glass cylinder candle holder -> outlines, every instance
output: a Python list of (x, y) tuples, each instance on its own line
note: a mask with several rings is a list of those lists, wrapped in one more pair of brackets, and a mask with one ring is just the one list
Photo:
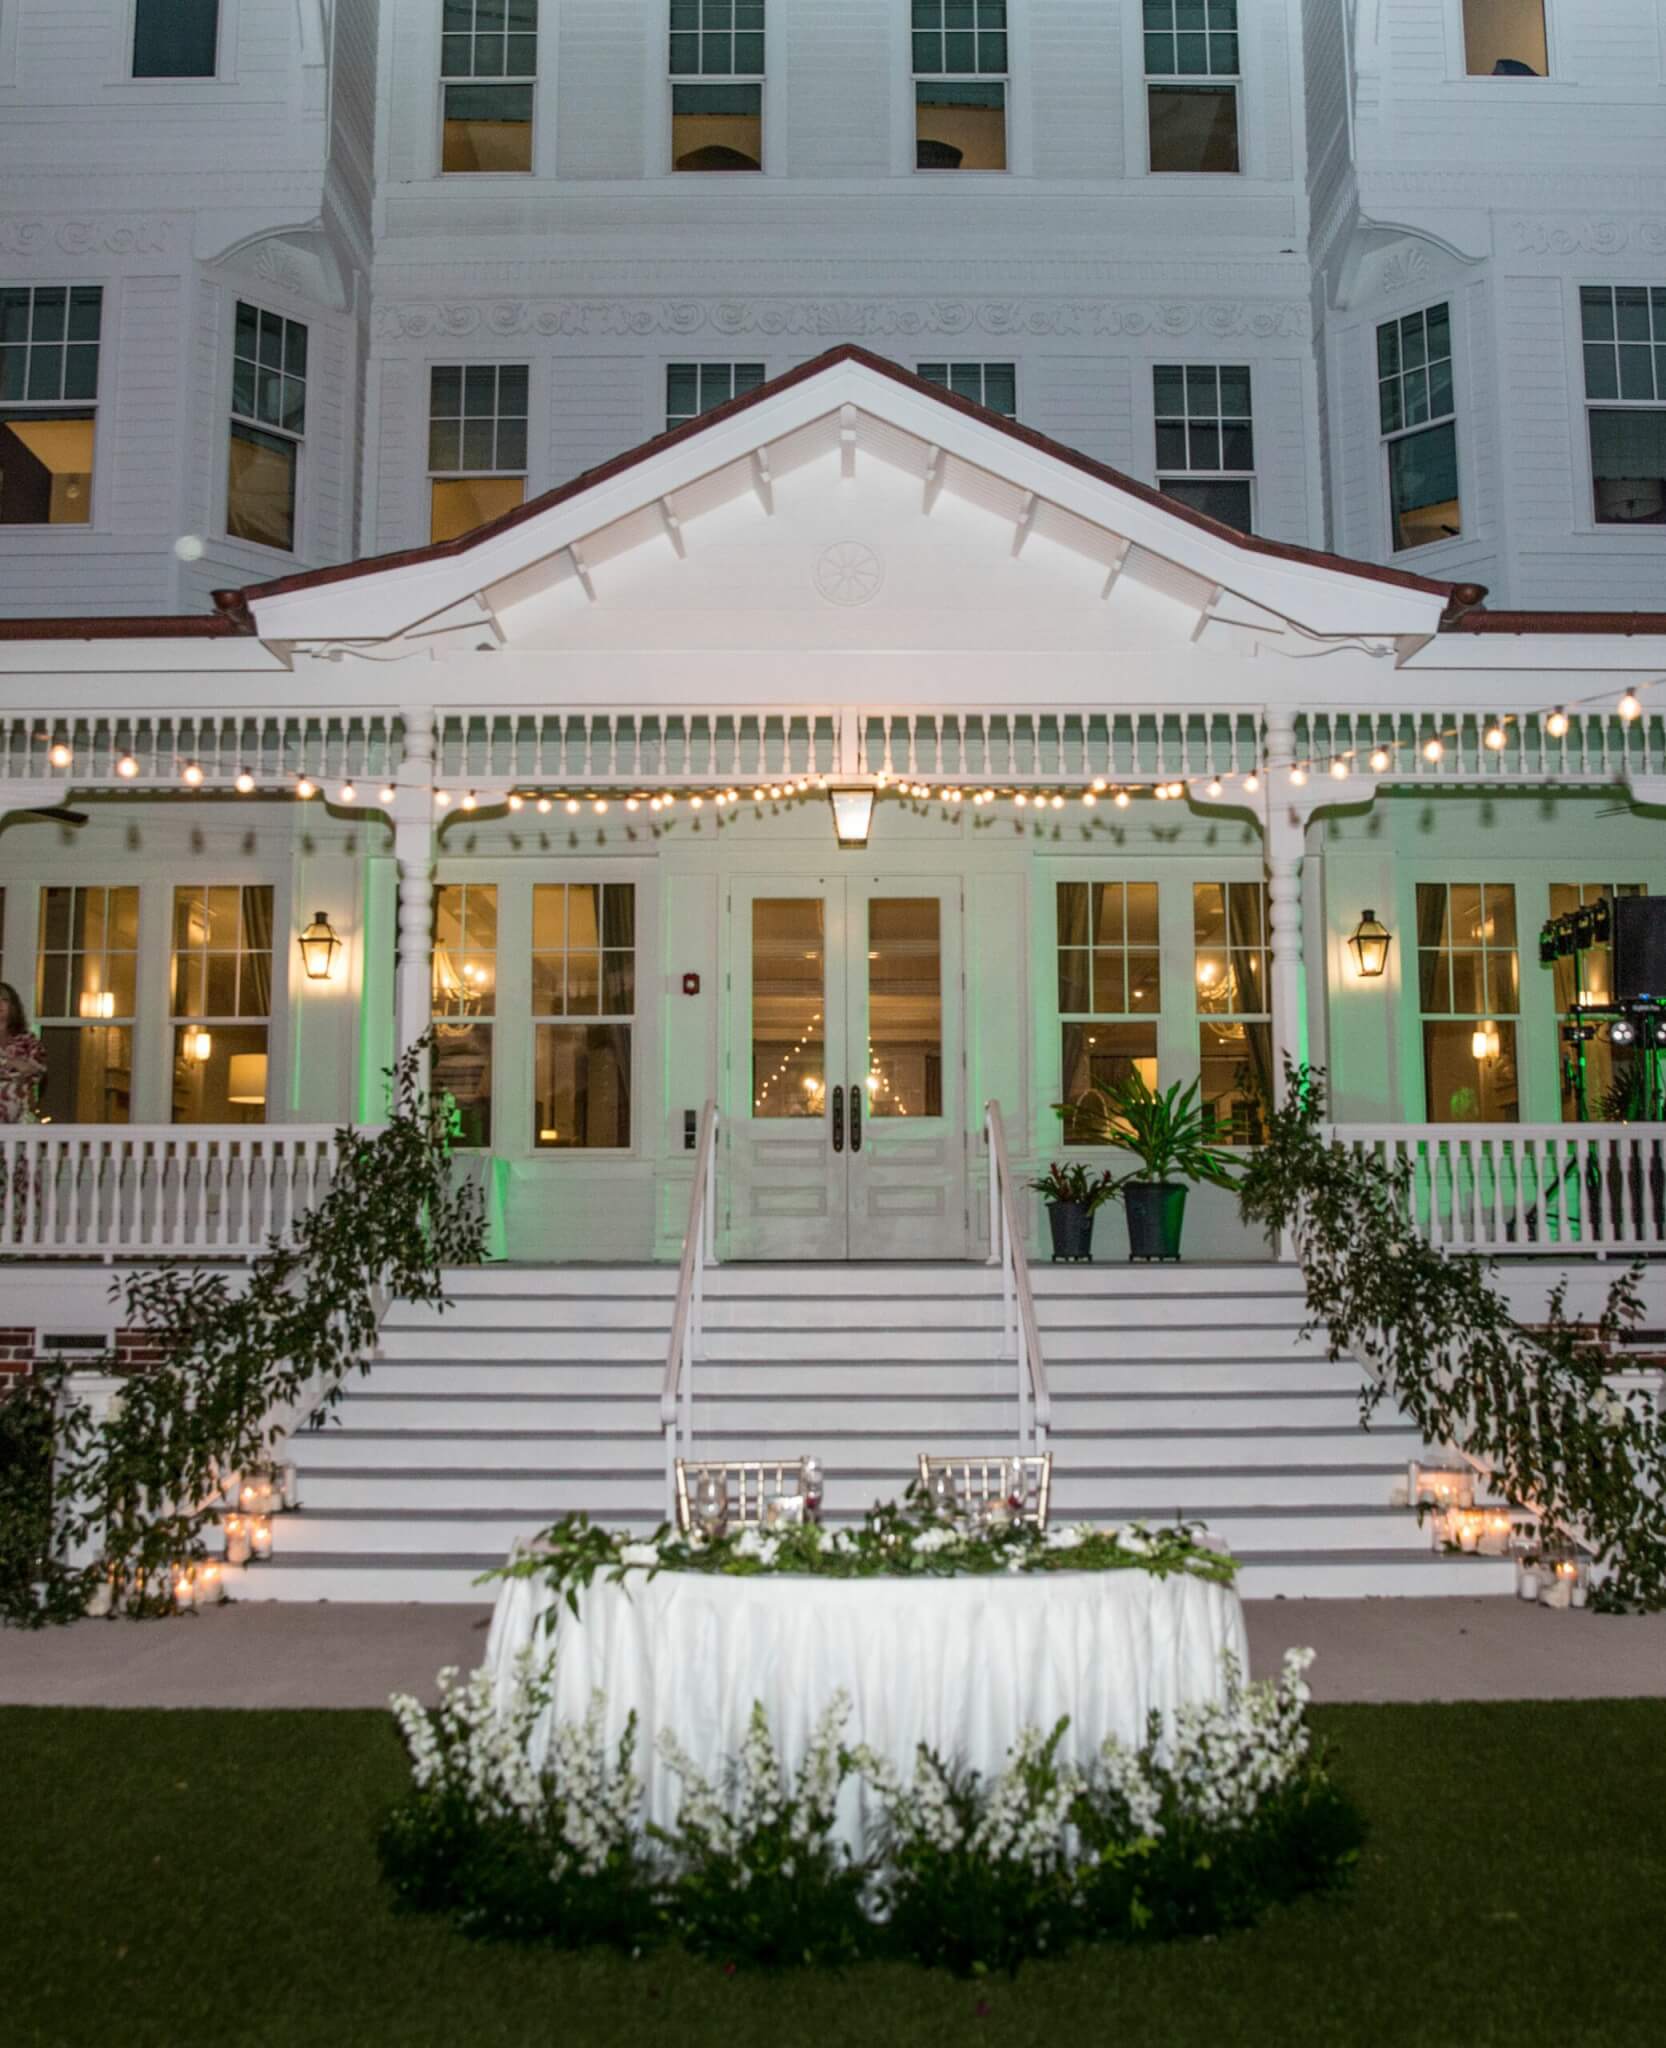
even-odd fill
[(192, 1610), (196, 1606), (197, 1588), (194, 1572), (186, 1568), (180, 1568), (174, 1575), (172, 1587), (173, 1599), (176, 1611), (183, 1612)]
[(949, 1469), (939, 1467), (931, 1471), (927, 1489), (930, 1508), (936, 1518), (946, 1522), (953, 1521), (957, 1516), (959, 1505), (953, 1474)]
[(819, 1521), (823, 1502), (825, 1483), (823, 1461), (816, 1457), (806, 1457), (801, 1462), (801, 1480), (806, 1515), (810, 1521)]
[(727, 1489), (722, 1475), (711, 1470), (698, 1474), (693, 1505), (693, 1520), (697, 1531), (709, 1541), (719, 1540), (726, 1531), (728, 1515)]
[(1520, 1599), (1530, 1602), (1538, 1602), (1541, 1580), (1540, 1560), (1530, 1553), (1517, 1556), (1517, 1594)]
[(252, 1518), (249, 1525), (249, 1538), (252, 1557), (257, 1560), (268, 1559), (272, 1555), (273, 1535), (271, 1522), (268, 1516), (259, 1515)]
[(286, 1511), (292, 1511), (298, 1507), (298, 1475), (296, 1466), (292, 1463), (285, 1463), (279, 1469), (279, 1491), (282, 1507)]
[(222, 1566), (218, 1563), (209, 1559), (196, 1568), (196, 1600), (199, 1608), (216, 1606), (226, 1597)]
[(1482, 1527), (1478, 1548), (1484, 1555), (1503, 1556), (1509, 1553), (1514, 1526), (1511, 1515), (1505, 1510), (1489, 1509), (1482, 1512)]
[(248, 1518), (240, 1514), (225, 1516), (222, 1524), (224, 1539), (224, 1556), (226, 1564), (236, 1566), (246, 1564), (252, 1551)]

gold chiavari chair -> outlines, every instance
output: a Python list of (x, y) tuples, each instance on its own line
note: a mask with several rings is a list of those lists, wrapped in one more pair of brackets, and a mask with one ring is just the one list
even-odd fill
[[(808, 1458), (775, 1462), (721, 1461), (692, 1461), (678, 1458), (675, 1463), (676, 1514), (679, 1533), (688, 1536), (692, 1527), (692, 1510), (702, 1478), (713, 1474), (723, 1485), (726, 1501), (726, 1517), (729, 1528), (766, 1525), (772, 1501), (796, 1497), (805, 1502), (808, 1513), (820, 1506), (819, 1464)], [(807, 1468), (816, 1465), (814, 1476)]]
[(1018, 1496), (1022, 1501), (1021, 1518), (1041, 1530), (1048, 1526), (1052, 1457), (1051, 1451), (1042, 1454), (988, 1458), (918, 1455), (919, 1484), (929, 1491), (933, 1475), (947, 1472), (954, 1485), (960, 1511), (975, 1518), (990, 1501)]

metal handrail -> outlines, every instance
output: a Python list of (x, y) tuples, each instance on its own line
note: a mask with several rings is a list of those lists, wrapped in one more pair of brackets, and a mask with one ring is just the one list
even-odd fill
[(720, 1116), (715, 1100), (706, 1100), (700, 1115), (687, 1228), (684, 1241), (660, 1401), (661, 1422), (665, 1437), (665, 1473), (668, 1520), (674, 1512), (674, 1484), (679, 1435), (685, 1450), (692, 1438), (692, 1389), (694, 1361), (704, 1356), (704, 1277), (707, 1266), (715, 1265), (715, 1200), (716, 1144)]
[(1023, 1223), (1011, 1174), (1002, 1115), (998, 1102), (991, 1100), (986, 1104), (986, 1130), (991, 1160), (990, 1191), (990, 1264), (1000, 1264), (1002, 1280), (1003, 1346), (1017, 1361), (1020, 1446), (1044, 1452), (1051, 1419), (1050, 1391), (1035, 1312)]

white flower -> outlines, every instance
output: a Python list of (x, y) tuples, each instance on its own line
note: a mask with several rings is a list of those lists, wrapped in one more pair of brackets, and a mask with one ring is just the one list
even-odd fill
[(1121, 1533), (1118, 1539), (1119, 1547), (1130, 1554), (1137, 1556), (1146, 1556), (1151, 1554), (1154, 1547), (1148, 1538), (1137, 1529), (1131, 1528)]
[(739, 1557), (754, 1559), (767, 1569), (774, 1563), (779, 1551), (779, 1538), (764, 1534), (755, 1526), (749, 1525), (742, 1530), (734, 1545), (734, 1554)]
[(958, 1545), (961, 1539), (957, 1531), (950, 1526), (934, 1526), (923, 1531), (912, 1539), (910, 1548), (915, 1552), (923, 1554), (932, 1554)]
[(1091, 1531), (1085, 1524), (1049, 1529), (1045, 1537), (1045, 1548), (1051, 1551), (1060, 1552), (1073, 1550), (1081, 1546)]
[(627, 1567), (652, 1568), (659, 1563), (659, 1553), (657, 1545), (651, 1542), (624, 1543), (619, 1554), (621, 1564)]

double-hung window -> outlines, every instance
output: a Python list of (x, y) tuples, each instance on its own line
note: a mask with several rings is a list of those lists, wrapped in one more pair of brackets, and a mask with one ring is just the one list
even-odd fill
[(216, 75), (218, 59), (219, 0), (134, 0), (132, 70), (133, 78), (211, 78)]
[(432, 542), (444, 541), (465, 533), (522, 504), (525, 495), (529, 370), (526, 364), (433, 365), (430, 375), (429, 456)]
[(172, 1119), (174, 1123), (259, 1123), (265, 1121), (268, 1089), (268, 1039), (272, 989), (274, 891), (270, 884), (175, 888), (172, 975), (173, 1066)]
[(1200, 1096), (1219, 1143), (1259, 1143), (1265, 1135), (1264, 1106), (1273, 1093), (1267, 892), (1262, 881), (1194, 882), (1193, 891), (1195, 1008), (1198, 1016)]
[(1137, 1071), (1153, 1086), (1157, 1075), (1157, 1019), (1162, 1007), (1157, 883), (1070, 881), (1057, 884), (1057, 965), (1061, 1047), (1061, 1098), (1068, 1106), (1062, 1132), (1067, 1143), (1093, 1142), (1104, 1092)]
[(139, 890), (132, 885), (50, 885), (41, 890), (36, 1007), (48, 1067), (40, 1098), (41, 1114), (53, 1122), (129, 1122), (132, 1108), (133, 1027), (137, 983)]
[(1519, 1091), (1515, 1018), (1519, 1007), (1519, 977), (1514, 886), (1500, 883), (1418, 882), (1416, 889), (1418, 961), (1427, 1120), (1434, 1123), (1517, 1121)]
[(1237, 0), (1144, 0), (1144, 60), (1146, 77), (1150, 169), (1154, 172), (1236, 172), (1240, 169), (1238, 83), (1240, 71)]
[(62, 525), (90, 523), (99, 361), (102, 291), (99, 286), (0, 287), (0, 525)]
[(765, 380), (765, 366), (761, 363), (686, 362), (667, 365), (666, 427), (674, 428), (760, 386)]
[(304, 324), (239, 301), (236, 308), (227, 503), (227, 534), (289, 552), (295, 550), (300, 460), (305, 427), (308, 330)]
[(492, 1143), (493, 1051), (499, 894), (494, 883), (439, 884), (435, 891), (435, 934), (432, 960), (433, 1088), (450, 1101), (458, 1144), (484, 1148)]
[(671, 0), (669, 50), (672, 104), (672, 165), (674, 172), (757, 171), (762, 170), (762, 98), (765, 67), (765, 0)]
[(912, 56), (916, 111), (916, 169), (929, 171), (952, 170), (1004, 171), (1007, 167), (1006, 131), (1008, 51), (1006, 0), (912, 0)]
[(1473, 76), (1547, 76), (1549, 71), (1544, 0), (1463, 0), (1463, 26), (1466, 74)]
[(1156, 365), (1153, 374), (1157, 483), (1163, 493), (1244, 532), (1252, 531), (1254, 462), (1250, 372), (1248, 365)]
[(595, 884), (537, 884), (533, 889), (534, 1139), (538, 1149), (627, 1149), (631, 1143), (632, 1047), (635, 1000), (635, 885), (611, 882)]
[(531, 173), (533, 162), (533, 112), (537, 62), (538, 0), (443, 0), (441, 61), (442, 91), (442, 171), (446, 173)]
[(1593, 483), (1594, 519), (1601, 524), (1652, 525), (1666, 524), (1666, 285), (1582, 287), (1580, 297), (1586, 400)]
[(1377, 328), (1379, 415), (1387, 466), (1392, 548), (1397, 552), (1449, 539), (1461, 532), (1450, 313), (1447, 304), (1440, 304), (1385, 322)]
[(1016, 418), (1016, 367), (1010, 362), (931, 361), (918, 363), (917, 373), (924, 381), (937, 385), (1009, 419)]

